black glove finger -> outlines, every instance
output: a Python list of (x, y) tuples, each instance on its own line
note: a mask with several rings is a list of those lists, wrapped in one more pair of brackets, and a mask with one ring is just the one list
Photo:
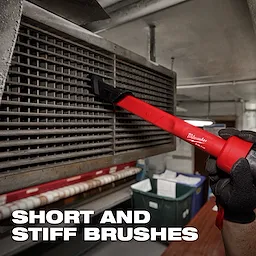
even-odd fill
[(242, 158), (236, 162), (233, 167), (230, 174), (233, 187), (236, 191), (240, 191), (242, 193), (249, 193), (252, 189), (254, 180), (250, 168), (250, 166), (247, 160), (243, 158)]
[(230, 178), (224, 178), (226, 179), (221, 179), (216, 183), (211, 186), (211, 188), (214, 194), (218, 199), (219, 203), (224, 206), (227, 204), (230, 198), (232, 191), (232, 187)]
[(217, 182), (221, 179), (230, 178), (230, 175), (218, 168), (216, 164), (216, 159), (214, 157), (210, 156), (209, 156), (207, 161), (206, 164), (206, 171), (208, 172), (211, 185), (212, 185)]
[(209, 175), (210, 183), (211, 187), (212, 186), (217, 183), (220, 179), (221, 178), (217, 175)]
[(219, 171), (216, 165), (216, 159), (214, 157), (210, 156), (209, 156), (206, 163), (206, 167), (205, 168), (209, 175), (210, 183), (211, 186), (217, 182), (218, 182), (220, 178), (219, 175)]
[(234, 136), (238, 136), (240, 133), (240, 131), (236, 129), (232, 128), (225, 128), (227, 129), (222, 129), (218, 132), (219, 136), (226, 140), (231, 137)]
[(245, 130), (241, 131), (238, 135), (238, 137), (249, 142), (256, 143), (256, 133), (252, 131), (248, 131)]
[(212, 157), (214, 156), (209, 156), (206, 162), (206, 166), (205, 168), (208, 173), (213, 176), (218, 174), (218, 170), (219, 171), (216, 165), (216, 158)]

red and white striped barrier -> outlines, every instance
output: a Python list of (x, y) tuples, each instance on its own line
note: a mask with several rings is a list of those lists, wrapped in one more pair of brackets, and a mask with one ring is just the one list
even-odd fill
[(76, 176), (58, 180), (52, 182), (46, 183), (39, 185), (15, 191), (0, 195), (0, 206), (11, 202), (29, 197), (53, 190), (73, 184), (95, 178), (96, 177), (117, 172), (130, 167), (135, 166), (136, 162), (129, 162), (131, 163), (127, 163), (102, 169), (86, 173)]
[(79, 194), (94, 188), (108, 184), (115, 181), (123, 179), (127, 177), (132, 176), (140, 172), (142, 168), (132, 167), (128, 167), (128, 165), (122, 165), (124, 169), (111, 173), (110, 168), (107, 174), (100, 176), (85, 181), (79, 182), (81, 179), (77, 179), (75, 184), (64, 186), (60, 188), (30, 196), (4, 204), (0, 208), (0, 220), (2, 220), (10, 217), (13, 211), (18, 209), (25, 210), (30, 210), (47, 205), (54, 202), (67, 198), (74, 195)]

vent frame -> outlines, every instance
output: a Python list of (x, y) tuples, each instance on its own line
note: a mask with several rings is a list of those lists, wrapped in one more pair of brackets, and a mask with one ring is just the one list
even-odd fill
[[(17, 161), (10, 161), (5, 161), (6, 170), (0, 173), (0, 194), (18, 189), (76, 175), (96, 169), (107, 167), (174, 150), (176, 146), (173, 136), (155, 127), (120, 109), (113, 110), (111, 105), (96, 101), (92, 95), (87, 96), (92, 100), (86, 105), (84, 99), (78, 102), (79, 106), (70, 104), (70, 98), (65, 98), (65, 91), (70, 96), (68, 92), (72, 86), (77, 86), (77, 81), (71, 79), (77, 79), (70, 71), (72, 67), (69, 62), (63, 63), (62, 68), (56, 73), (56, 59), (49, 59), (45, 68), (42, 57), (38, 56), (40, 43), (45, 43), (44, 37), (29, 35), (32, 40), (36, 40), (35, 49), (31, 48), (31, 52), (22, 52), (20, 47), (24, 46), (26, 34), (21, 28), (13, 57), (13, 61), (8, 74), (20, 75), (22, 70), (36, 80), (48, 78), (47, 88), (52, 78), (55, 82), (57, 74), (60, 78), (60, 88), (56, 87), (50, 88), (54, 93), (49, 97), (48, 93), (41, 95), (39, 93), (41, 86), (38, 82), (34, 84), (29, 81), (22, 82), (20, 78), (7, 81), (0, 112), (7, 111), (12, 115), (8, 117), (17, 117), (17, 122), (12, 122), (12, 126), (5, 120), (1, 120), (1, 130), (2, 134), (0, 139), (8, 137), (7, 142), (12, 144), (15, 149), (15, 142), (24, 143), (22, 139), (18, 141), (11, 141), (14, 137), (23, 136), (28, 137), (30, 141), (30, 148), (22, 149), (25, 161), (30, 161), (31, 165), (25, 168), (16, 169)], [(85, 30), (42, 9), (25, 2), (23, 19), (22, 24), (28, 27), (42, 31), (46, 30), (50, 34), (56, 32), (55, 36), (59, 38), (64, 37), (67, 42), (71, 40), (74, 45), (80, 46), (85, 49), (93, 46), (95, 53), (99, 53), (112, 63), (99, 59), (98, 62), (103, 64), (103, 73), (105, 81), (117, 87), (122, 88), (132, 89), (137, 96), (147, 95), (145, 100), (174, 114), (176, 78), (175, 72), (168, 70), (149, 61), (125, 49), (94, 35)], [(143, 70), (147, 73), (170, 81), (170, 101), (167, 109), (168, 98), (166, 96), (164, 102), (159, 101), (153, 94), (158, 92), (154, 87), (154, 83), (150, 82), (152, 92), (142, 91), (143, 80), (139, 74), (136, 78), (136, 88), (130, 84), (126, 88), (125, 83), (119, 84), (129, 71), (120, 74), (122, 66), (128, 69), (135, 66), (139, 71)], [(63, 138), (68, 142), (56, 144), (53, 148), (45, 143), (45, 150), (51, 151), (55, 148), (57, 154), (50, 155), (54, 161), (59, 157), (65, 159), (65, 154), (58, 154), (59, 151), (65, 151), (63, 147), (70, 147), (74, 150), (77, 144), (70, 145), (70, 134), (76, 134), (76, 140), (80, 140), (79, 134), (87, 134), (90, 148), (87, 153), (82, 150), (85, 144), (78, 144), (77, 148), (81, 149), (78, 153), (74, 151), (67, 154), (90, 155), (88, 158), (73, 158), (65, 162), (45, 161), (48, 156), (44, 156), (44, 148), (40, 148), (36, 140), (44, 140), (59, 141)], [(86, 120), (95, 119), (91, 112), (99, 113), (99, 122), (98, 127), (93, 123), (83, 123), (79, 125), (71, 120), (72, 110), (81, 112), (81, 119), (87, 112)], [(32, 165), (34, 159), (25, 157), (41, 150), (43, 166)], [(67, 50), (54, 41), (49, 47), (57, 48), (66, 54), (66, 59), (72, 59), (69, 55), (75, 54), (72, 49)], [(17, 145), (18, 150), (8, 150), (3, 152), (2, 159), (8, 156), (10, 160), (16, 157), (21, 150)], [(51, 116), (55, 116), (60, 109), (59, 119), (68, 121), (44, 123), (40, 118), (48, 121)], [(36, 59), (36, 74), (30, 71), (34, 68), (30, 61), (22, 64), (21, 57)], [(133, 145), (139, 136), (148, 143), (148, 147), (143, 147), (143, 142)], [(61, 58), (56, 51), (51, 53), (47, 46), (42, 52)], [(168, 93), (168, 88), (159, 84), (159, 91)], [(37, 127), (38, 120), (41, 121), (42, 127), (49, 127), (38, 132), (41, 127)], [(86, 97), (88, 87), (84, 92), (72, 91)], [(158, 137), (152, 140), (156, 134), (160, 134), (163, 141), (157, 141)], [(86, 81), (86, 77), (81, 77), (81, 89)], [(52, 73), (47, 67), (51, 64), (55, 66)], [(91, 105), (95, 104), (99, 107), (97, 112)], [(32, 50), (37, 51), (36, 56), (31, 56)], [(64, 129), (72, 124), (74, 129)], [(32, 115), (37, 121), (30, 122)], [(96, 61), (93, 56), (88, 60)], [(93, 136), (98, 137), (91, 143)], [(68, 74), (63, 70), (67, 66)], [(26, 93), (32, 96), (26, 99)], [(100, 148), (93, 149), (100, 143)], [(98, 152), (99, 154), (91, 157), (91, 155)], [(45, 71), (46, 77), (41, 76)], [(78, 30), (84, 33), (77, 34)], [(107, 121), (100, 122), (102, 118)], [(88, 67), (93, 67), (89, 62)], [(47, 77), (53, 73), (53, 77)], [(36, 112), (30, 111), (36, 108)], [(2, 127), (7, 128), (4, 132)], [(42, 112), (37, 110), (43, 108)], [(30, 134), (33, 129), (33, 136)], [(80, 68), (82, 73), (84, 68)], [(106, 76), (104, 72), (109, 72)], [(56, 127), (52, 131), (51, 127)], [(31, 143), (35, 143), (35, 148)], [(105, 149), (106, 154), (102, 154)], [(14, 169), (10, 169), (11, 164)], [(103, 143), (99, 142), (105, 139)]]

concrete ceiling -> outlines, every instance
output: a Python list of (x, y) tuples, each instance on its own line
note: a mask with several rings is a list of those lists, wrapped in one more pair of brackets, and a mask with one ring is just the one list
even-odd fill
[[(245, 0), (191, 0), (139, 19), (101, 33), (102, 36), (143, 56), (147, 57), (148, 24), (156, 24), (156, 58), (157, 62), (171, 69), (171, 58), (175, 57), (174, 68), (178, 76), (178, 85), (232, 81), (256, 78), (256, 37), (253, 30), (252, 22), (247, 3)], [(256, 82), (246, 84), (214, 86), (211, 90), (212, 100), (235, 100), (239, 98), (246, 100), (256, 100)], [(208, 88), (178, 89), (178, 99), (201, 100), (208, 100)], [(114, 0), (99, 0), (103, 5), (112, 2), (118, 2)]]

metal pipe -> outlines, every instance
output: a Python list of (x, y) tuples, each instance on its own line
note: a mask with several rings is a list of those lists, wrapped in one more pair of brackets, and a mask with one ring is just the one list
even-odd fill
[(210, 116), (211, 106), (211, 88), (209, 85), (208, 90), (208, 118)]
[(87, 29), (91, 30), (92, 32), (99, 33), (118, 26), (123, 24), (143, 17), (170, 7), (178, 4), (184, 2), (189, 1), (187, 0), (144, 0), (135, 3), (113, 12), (114, 13), (109, 13), (111, 19), (103, 21), (100, 21), (94, 22), (87, 26)]
[(184, 89), (201, 88), (206, 87), (219, 86), (236, 85), (240, 85), (250, 83), (254, 83), (256, 82), (256, 78), (252, 78), (254, 79), (241, 80), (233, 81), (220, 82), (212, 83), (193, 84), (178, 85), (177, 88), (178, 89)]
[(155, 30), (155, 26), (154, 24), (150, 24), (149, 26), (148, 43), (148, 50), (149, 60), (155, 62), (156, 62), (156, 45)]
[(173, 72), (175, 58), (173, 56), (171, 59), (171, 69)]
[[(207, 103), (208, 105), (209, 101), (207, 100), (208, 101), (204, 100), (198, 100), (193, 99), (189, 100), (178, 100), (179, 103), (199, 103), (197, 104)], [(240, 102), (237, 100), (215, 100), (211, 101), (211, 103), (231, 103)]]

